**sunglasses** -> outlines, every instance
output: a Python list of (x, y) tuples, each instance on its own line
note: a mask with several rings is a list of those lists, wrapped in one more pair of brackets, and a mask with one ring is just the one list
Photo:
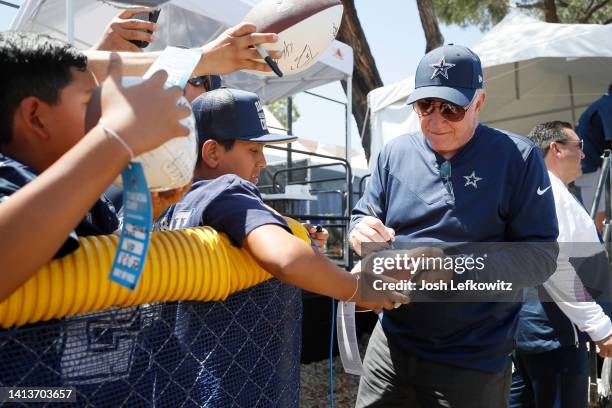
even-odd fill
[(580, 150), (585, 150), (583, 149), (584, 145), (584, 141), (583, 139), (577, 140), (570, 140), (564, 139), (566, 140), (557, 140), (556, 143), (565, 144), (574, 144), (574, 143), (578, 144)]
[[(459, 105), (446, 101), (431, 98), (419, 99), (413, 104), (413, 108), (419, 117), (428, 116), (432, 114), (437, 106), (441, 116), (446, 120), (453, 122), (457, 122), (463, 119), (473, 100), (465, 108)], [(439, 105), (435, 104), (439, 101)]]
[(206, 76), (202, 76), (194, 77), (188, 80), (187, 82), (193, 86), (198, 87), (202, 85), (208, 90), (212, 89), (210, 77), (208, 75)]

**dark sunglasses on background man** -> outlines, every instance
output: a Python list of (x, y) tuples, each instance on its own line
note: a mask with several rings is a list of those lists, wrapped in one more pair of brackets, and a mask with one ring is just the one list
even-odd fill
[(582, 150), (583, 150), (584, 143), (583, 139), (577, 140), (571, 140), (565, 139), (563, 140), (557, 140), (556, 143), (565, 144), (572, 144), (576, 143), (581, 151)]
[(221, 80), (219, 76), (215, 75), (207, 75), (203, 76), (194, 77), (188, 80), (188, 83), (193, 86), (198, 87), (204, 85), (207, 91), (211, 91), (219, 88), (221, 84)]
[(459, 105), (457, 105), (448, 101), (432, 98), (427, 98), (423, 99), (420, 99), (414, 102), (413, 108), (419, 117), (431, 115), (437, 106), (441, 116), (446, 120), (453, 122), (457, 122), (463, 119), (473, 100), (465, 108)]

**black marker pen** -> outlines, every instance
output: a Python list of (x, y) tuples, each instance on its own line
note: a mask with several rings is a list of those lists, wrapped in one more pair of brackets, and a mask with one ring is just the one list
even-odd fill
[(265, 49), (260, 45), (255, 45), (255, 47), (258, 52), (268, 65), (278, 77), (283, 77), (283, 73), (282, 72), (275, 61), (270, 57)]
[[(370, 215), (375, 218), (379, 218), (378, 217), (374, 209), (370, 203), (366, 203), (366, 205), (368, 209)], [(390, 247), (390, 249), (394, 249), (393, 241), (391, 240), (387, 241), (387, 243)]]

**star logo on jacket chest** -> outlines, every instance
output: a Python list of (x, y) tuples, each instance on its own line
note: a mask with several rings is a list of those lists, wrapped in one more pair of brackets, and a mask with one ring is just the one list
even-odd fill
[(448, 70), (456, 65), (457, 64), (447, 63), (445, 61), (444, 55), (437, 64), (430, 64), (431, 67), (434, 68), (433, 73), (430, 79), (434, 79), (436, 76), (441, 75), (448, 80), (449, 79), (448, 74)]
[(482, 180), (484, 179), (477, 176), (473, 170), (471, 174), (467, 176), (463, 176), (466, 180), (465, 186), (469, 186), (470, 185), (474, 187), (474, 188), (478, 188), (478, 187), (477, 183)]

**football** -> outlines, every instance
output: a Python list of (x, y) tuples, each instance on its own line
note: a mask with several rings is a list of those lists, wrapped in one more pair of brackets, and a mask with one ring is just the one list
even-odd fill
[[(194, 170), (197, 160), (197, 134), (194, 116), (192, 112), (188, 117), (181, 119), (180, 123), (189, 129), (189, 136), (173, 138), (157, 148), (137, 157), (133, 160), (142, 164), (146, 180), (150, 191), (165, 191), (184, 186), (192, 180)], [(100, 88), (98, 88), (92, 97), (87, 107), (85, 122), (85, 129), (86, 133), (97, 124), (101, 116), (100, 95)], [(143, 78), (123, 77), (123, 86), (130, 86), (143, 80)], [(179, 105), (186, 106), (191, 110), (191, 106), (186, 98), (182, 97), (177, 101)], [(120, 175), (113, 183), (118, 186), (122, 187), (122, 180)]]
[[(197, 159), (197, 137), (194, 114), (191, 111), (190, 115), (179, 122), (189, 129), (189, 135), (185, 137), (178, 137), (170, 140), (153, 150), (144, 153), (137, 157), (134, 161), (142, 164), (145, 177), (150, 191), (166, 191), (184, 186), (192, 180), (193, 174)], [(191, 110), (190, 104), (185, 97), (181, 97), (178, 102), (179, 105), (186, 106)], [(113, 183), (122, 188), (122, 179), (120, 175)]]
[[(314, 65), (335, 38), (340, 26), (343, 10), (343, 6), (340, 0), (263, 0), (254, 7), (243, 20), (255, 24), (258, 32), (278, 33), (279, 39), (277, 43), (263, 45), (268, 51), (273, 50), (281, 51), (282, 55), (276, 62), (285, 76), (298, 73)], [(275, 75), (272, 73), (266, 73), (263, 75)]]

